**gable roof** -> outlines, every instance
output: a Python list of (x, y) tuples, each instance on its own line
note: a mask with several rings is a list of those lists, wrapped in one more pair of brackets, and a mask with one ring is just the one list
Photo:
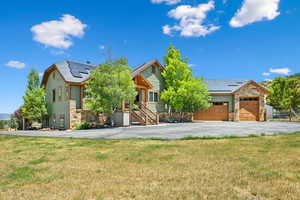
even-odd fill
[(159, 61), (155, 59), (156, 60), (153, 60), (149, 62), (145, 63), (134, 69), (132, 73), (132, 77), (135, 77), (136, 76), (141, 72), (147, 68), (153, 65), (157, 66), (161, 71), (165, 69), (164, 68), (160, 63)]
[(98, 66), (85, 63), (78, 62), (76, 61), (66, 60), (55, 64), (57, 68), (57, 69), (61, 74), (66, 82), (79, 83), (86, 81), (90, 76), (90, 70), (94, 69)]
[(42, 82), (42, 85), (45, 85), (51, 72), (57, 70), (60, 74), (64, 80), (65, 82), (76, 83), (81, 83), (89, 79), (90, 75), (90, 70), (94, 69), (98, 66), (96, 65), (95, 65), (68, 60), (63, 60), (65, 61), (58, 62), (47, 68), (44, 74)]
[(250, 80), (244, 79), (207, 79), (203, 81), (205, 82), (203, 83), (207, 84), (208, 89), (210, 93), (232, 93), (242, 87), (247, 84)]
[[(65, 82), (73, 83), (77, 84), (82, 83), (88, 80), (90, 76), (90, 71), (96, 68), (97, 66), (98, 65), (94, 65), (70, 60), (63, 60), (65, 61), (58, 62), (54, 64), (45, 71), (43, 76), (42, 85), (45, 85), (48, 79), (50, 73), (56, 69), (61, 75)], [(154, 65), (158, 67), (162, 70), (163, 70), (163, 66), (160, 64), (158, 60), (152, 60), (152, 61), (145, 63), (137, 68), (133, 70), (132, 75), (133, 78), (137, 76), (140, 72), (149, 67), (152, 65)]]
[(251, 80), (245, 79), (207, 79), (203, 81), (207, 85), (209, 92), (209, 93), (216, 94), (230, 94), (234, 93), (243, 87), (249, 84), (254, 84), (261, 89), (266, 92), (268, 92), (268, 90), (262, 86)]

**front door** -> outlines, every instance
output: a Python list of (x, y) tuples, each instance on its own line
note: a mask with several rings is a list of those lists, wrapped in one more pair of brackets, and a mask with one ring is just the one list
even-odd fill
[(148, 101), (147, 100), (146, 90), (144, 89), (138, 88), (140, 89), (137, 89), (138, 94), (137, 94), (135, 102), (135, 104), (139, 105), (137, 104), (144, 104)]

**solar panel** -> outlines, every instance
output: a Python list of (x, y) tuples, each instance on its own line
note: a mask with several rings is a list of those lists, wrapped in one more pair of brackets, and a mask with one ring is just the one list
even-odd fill
[(82, 74), (89, 74), (89, 71), (96, 68), (96, 66), (88, 64), (81, 63), (69, 61), (67, 61), (68, 63), (68, 65), (70, 69), (71, 74), (75, 77), (79, 78), (83, 78)]

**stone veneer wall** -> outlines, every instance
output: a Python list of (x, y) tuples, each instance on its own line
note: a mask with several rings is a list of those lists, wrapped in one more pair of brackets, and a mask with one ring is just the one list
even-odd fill
[(265, 111), (266, 95), (266, 94), (260, 91), (255, 85), (251, 84), (250, 84), (246, 87), (241, 88), (238, 92), (235, 93), (234, 98), (234, 121), (240, 121), (240, 116), (239, 118), (240, 110), (240, 97), (259, 97), (259, 121), (264, 121), (265, 119), (264, 115)]
[(70, 121), (70, 129), (74, 129), (76, 125), (81, 123), (81, 112), (76, 109), (76, 101), (74, 100), (69, 100), (70, 118), (69, 117)]
[[(174, 113), (173, 112), (172, 117), (169, 117), (168, 113), (166, 112), (162, 112), (158, 113), (159, 115), (159, 121), (162, 122), (169, 122), (171, 120), (175, 120), (180, 121), (181, 117), (179, 113)], [(187, 113), (183, 116), (183, 120), (186, 122), (192, 122), (193, 120), (193, 114), (195, 113)]]
[(72, 100), (69, 101), (70, 117), (70, 129), (74, 129), (75, 128), (77, 124), (84, 123), (88, 123), (95, 127), (103, 126), (107, 121), (107, 116), (106, 116), (102, 114), (98, 116), (97, 116), (92, 112), (88, 110), (84, 109), (76, 109), (76, 101)]

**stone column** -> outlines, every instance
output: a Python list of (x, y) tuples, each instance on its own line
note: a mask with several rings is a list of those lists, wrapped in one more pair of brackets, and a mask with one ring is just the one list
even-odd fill
[(69, 100), (70, 112), (70, 129), (76, 128), (75, 127), (76, 125), (81, 123), (81, 111), (77, 111), (76, 106), (76, 101), (72, 100)]
[(266, 101), (265, 96), (264, 94), (261, 94), (259, 98), (259, 121), (264, 121), (265, 119), (264, 115), (265, 113), (265, 107), (264, 109)]
[(239, 117), (240, 113), (240, 96), (237, 94), (235, 94), (234, 97), (234, 121), (238, 122), (239, 120), (240, 122), (240, 115)]

